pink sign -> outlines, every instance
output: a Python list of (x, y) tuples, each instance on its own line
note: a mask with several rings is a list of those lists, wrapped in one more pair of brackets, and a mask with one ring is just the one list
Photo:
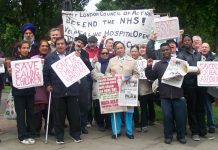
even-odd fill
[(81, 58), (76, 56), (75, 53), (71, 53), (62, 59), (58, 61), (51, 65), (53, 69), (64, 84), (67, 87), (71, 86), (73, 84), (91, 72), (89, 70), (81, 59)]
[(218, 62), (213, 62), (203, 61), (199, 61), (198, 63), (197, 61), (197, 66), (198, 66), (200, 70), (200, 75), (199, 73), (197, 80), (198, 78), (198, 86), (218, 86)]
[(104, 77), (103, 77), (99, 80), (98, 81), (99, 88), (100, 102), (101, 113), (103, 114), (108, 113), (120, 112), (127, 111), (127, 107), (122, 107), (118, 105), (119, 86), (118, 85), (119, 80), (122, 80), (122, 76), (118, 76), (114, 77), (110, 76), (111, 77), (106, 76)]
[(179, 22), (177, 17), (170, 17), (172, 18), (166, 17), (162, 17), (160, 18), (155, 18), (154, 21), (155, 26), (154, 28), (154, 32), (158, 33), (157, 34), (157, 40), (160, 40), (174, 38), (179, 37)]
[(33, 87), (42, 86), (43, 84), (42, 64), (42, 63), (40, 58), (35, 58), (37, 59), (33, 59), (19, 60), (13, 61), (11, 62), (12, 74), (12, 78), (13, 86), (19, 89), (21, 89)]

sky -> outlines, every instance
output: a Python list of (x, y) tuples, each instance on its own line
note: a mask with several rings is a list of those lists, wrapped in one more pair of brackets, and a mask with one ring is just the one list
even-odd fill
[(95, 5), (95, 4), (100, 2), (102, 0), (90, 0), (86, 7), (85, 8), (86, 11), (95, 11), (97, 9)]

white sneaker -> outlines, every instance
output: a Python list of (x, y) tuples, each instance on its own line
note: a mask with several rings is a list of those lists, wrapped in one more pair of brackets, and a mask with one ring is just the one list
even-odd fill
[(92, 126), (89, 122), (86, 126), (87, 128), (91, 128)]
[(30, 144), (35, 144), (35, 139), (31, 138), (28, 139)]
[(29, 139), (25, 139), (19, 142), (22, 142), (20, 143), (27, 145), (31, 144), (29, 141)]
[(57, 140), (56, 139), (56, 144), (60, 144), (60, 145), (65, 143), (66, 142), (59, 140), (61, 141)]
[(148, 130), (147, 126), (143, 127), (142, 128), (142, 132), (148, 132)]
[(195, 134), (193, 135), (192, 136), (192, 140), (196, 141), (200, 141), (200, 139), (199, 135)]

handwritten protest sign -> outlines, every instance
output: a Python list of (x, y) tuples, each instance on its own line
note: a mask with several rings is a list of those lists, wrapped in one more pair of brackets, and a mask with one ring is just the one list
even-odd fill
[(42, 86), (43, 84), (42, 64), (42, 63), (40, 58), (35, 58), (37, 59), (33, 59), (19, 60), (13, 61), (11, 62), (12, 74), (12, 78), (13, 86), (19, 89), (21, 89), (33, 87)]
[(166, 39), (179, 37), (179, 22), (178, 17), (161, 17), (159, 18), (155, 18), (154, 21), (154, 32), (158, 33), (157, 34), (157, 40), (161, 40)]
[(101, 114), (112, 113), (116, 112), (120, 112), (127, 111), (127, 107), (122, 107), (118, 105), (118, 96), (119, 92), (118, 79), (121, 79), (122, 77), (123, 76), (118, 76), (114, 77), (110, 76), (111, 77), (106, 76), (104, 77), (102, 77), (99, 81), (98, 79), (99, 92), (100, 100), (100, 104)]
[(197, 65), (200, 69), (200, 74), (197, 76), (198, 86), (218, 86), (218, 62), (212, 62), (204, 61), (200, 61), (196, 63), (198, 64)]
[(187, 64), (187, 62), (183, 60), (173, 57), (172, 57), (163, 76), (162, 75), (162, 79), (161, 82), (172, 86), (178, 87), (180, 88), (183, 82), (184, 77), (185, 76), (181, 75), (180, 70), (182, 67), (182, 66)]
[(62, 15), (64, 28), (64, 35), (67, 40), (71, 42), (74, 38), (74, 36), (78, 36), (78, 34), (84, 34), (88, 37), (93, 35), (97, 37), (100, 42), (100, 38), (105, 35), (107, 37), (113, 38), (116, 41), (123, 41), (127, 48), (130, 48), (134, 44), (138, 44), (147, 43), (150, 34), (153, 29), (153, 16), (154, 18), (153, 10), (148, 9), (146, 10), (130, 10), (108, 11), (95, 11), (91, 12), (85, 11), (62, 11)]
[(119, 94), (119, 98), (118, 102), (119, 106), (138, 106), (138, 80), (131, 80), (133, 81), (128, 81), (122, 84), (121, 89)]
[(53, 69), (64, 84), (67, 87), (71, 86), (73, 84), (91, 72), (89, 70), (81, 59), (81, 58), (76, 56), (74, 51), (73, 53), (72, 53), (61, 59), (53, 64), (52, 63), (52, 67)]
[(147, 79), (147, 77), (145, 75), (145, 69), (147, 66), (147, 60), (145, 59), (141, 60), (137, 60), (137, 69), (139, 73), (139, 79)]

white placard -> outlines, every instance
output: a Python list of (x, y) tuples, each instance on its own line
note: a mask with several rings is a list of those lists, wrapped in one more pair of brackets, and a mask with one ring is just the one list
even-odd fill
[(40, 58), (37, 58), (33, 59), (29, 59), (12, 61), (11, 63), (12, 73), (12, 78), (13, 86), (19, 89), (21, 89), (33, 87), (42, 86), (43, 84), (43, 79), (42, 66), (42, 62)]
[(153, 29), (154, 23), (154, 19), (153, 21), (154, 15), (152, 9), (146, 9), (144, 10), (130, 10), (108, 11), (91, 11), (93, 12), (85, 11), (62, 11), (62, 15), (64, 28), (64, 34), (65, 38), (69, 41), (73, 41), (74, 37), (80, 34), (84, 34), (88, 37), (92, 36), (92, 35), (96, 36), (99, 40), (104, 36), (112, 38), (116, 41), (122, 41), (126, 46), (128, 48), (135, 44), (143, 44), (148, 42), (149, 36)]
[(67, 88), (91, 72), (89, 70), (87, 67), (81, 59), (81, 58), (76, 56), (75, 53), (75, 52), (72, 53), (63, 58), (51, 65), (51, 66), (61, 80)]

